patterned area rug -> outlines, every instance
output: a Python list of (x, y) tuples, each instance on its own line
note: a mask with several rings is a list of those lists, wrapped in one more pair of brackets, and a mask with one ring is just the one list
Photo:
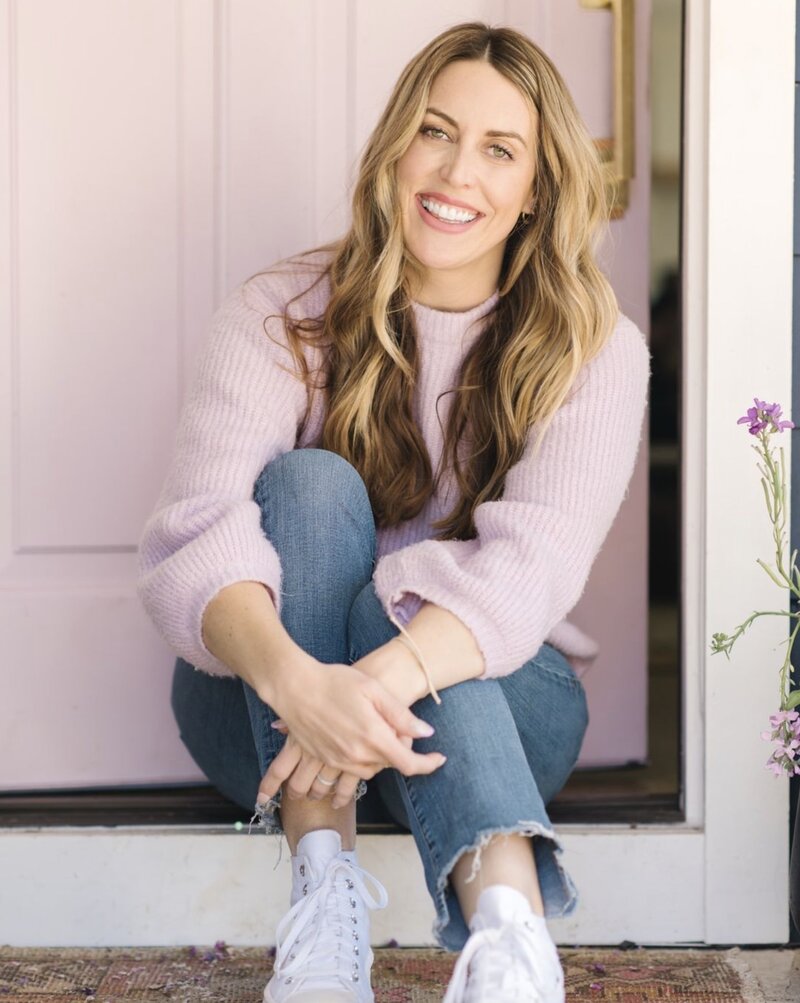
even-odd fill
[[(228, 948), (222, 941), (211, 948), (108, 948), (82, 949), (0, 948), (0, 1003), (64, 1003), (77, 1000), (98, 1003), (186, 1001), (214, 1001), (218, 1003), (259, 1003), (272, 962), (269, 950), (256, 948)], [(560, 949), (568, 1000), (599, 1000), (632, 1003), (667, 1001), (674, 1003), (756, 1003), (763, 998), (749, 976), (740, 951), (664, 949)], [(440, 1003), (456, 957), (436, 950), (378, 948), (373, 978), (378, 1003)]]

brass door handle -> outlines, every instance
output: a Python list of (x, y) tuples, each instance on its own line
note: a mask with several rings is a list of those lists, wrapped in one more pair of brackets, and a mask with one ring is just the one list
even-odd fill
[(634, 64), (634, 0), (580, 0), (582, 7), (595, 10), (610, 9), (614, 20), (614, 137), (610, 140), (597, 140), (601, 155), (614, 218), (623, 215), (629, 204), (629, 182), (635, 173), (635, 154), (634, 109), (635, 87)]

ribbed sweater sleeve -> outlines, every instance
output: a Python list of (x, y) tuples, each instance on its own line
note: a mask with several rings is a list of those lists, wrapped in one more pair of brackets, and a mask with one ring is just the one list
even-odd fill
[[(195, 667), (215, 675), (232, 675), (231, 670), (205, 647), (200, 630), (205, 607), (221, 588), (239, 581), (252, 580), (267, 585), (280, 612), (281, 567), (277, 552), (261, 531), (261, 511), (252, 496), (256, 479), (269, 460), (294, 448), (298, 424), (305, 412), (306, 396), (303, 384), (294, 376), (291, 356), (285, 343), (277, 345), (265, 332), (265, 316), (279, 311), (269, 302), (250, 303), (241, 287), (231, 293), (215, 314), (198, 362), (194, 382), (182, 408), (171, 467), (153, 513), (145, 525), (139, 544), (138, 595), (154, 624), (172, 649)], [(266, 322), (274, 339), (283, 328), (278, 322)]]
[(374, 572), (376, 591), (385, 609), (406, 625), (425, 600), (450, 610), (472, 630), (484, 659), (483, 679), (510, 674), (534, 656), (550, 632), (559, 625), (581, 596), (592, 565), (626, 493), (638, 450), (646, 401), (650, 356), (642, 333), (622, 314), (613, 334), (599, 354), (584, 366), (568, 399), (557, 412), (535, 457), (532, 434), (521, 459), (507, 472), (503, 499), (478, 505), (475, 514), (477, 538), (469, 541), (424, 540), (382, 556)]

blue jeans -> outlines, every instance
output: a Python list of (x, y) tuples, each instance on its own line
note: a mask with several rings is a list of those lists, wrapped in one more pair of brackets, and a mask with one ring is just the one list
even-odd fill
[[(435, 737), (414, 742), (420, 752), (437, 750), (448, 756), (446, 764), (430, 775), (406, 777), (389, 768), (376, 775), (369, 785), (396, 822), (411, 831), (423, 863), (427, 886), (438, 913), (433, 935), (445, 949), (461, 950), (469, 933), (448, 875), (464, 851), (482, 848), (495, 833), (520, 833), (530, 836), (547, 918), (572, 914), (578, 902), (577, 890), (558, 860), (562, 850), (544, 807), (563, 786), (576, 763), (589, 718), (584, 688), (565, 656), (545, 643), (535, 656), (512, 674), (499, 679), (470, 680), (441, 691), (441, 706), (427, 696), (412, 707), (416, 714), (435, 728)], [(338, 454), (320, 449), (298, 449), (270, 461), (255, 483), (254, 498), (262, 509), (262, 528), (279, 553), (283, 571), (281, 620), (288, 633), (306, 651), (323, 663), (353, 663), (397, 634), (377, 598), (372, 580), (376, 549), (375, 525), (366, 489), (356, 470)], [(277, 716), (243, 680), (205, 674), (178, 658), (173, 679), (172, 706), (185, 746), (214, 786), (232, 800), (252, 811), (259, 782), (286, 739), (269, 725)], [(277, 814), (271, 831), (281, 831)]]

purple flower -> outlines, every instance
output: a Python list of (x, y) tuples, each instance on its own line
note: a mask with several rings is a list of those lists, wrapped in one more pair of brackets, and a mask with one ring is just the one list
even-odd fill
[(800, 773), (800, 761), (798, 761), (798, 750), (800, 750), (800, 713), (796, 710), (782, 710), (769, 717), (772, 729), (761, 732), (761, 739), (773, 742), (776, 746), (765, 765), (776, 776), (787, 775), (791, 776)]
[(769, 720), (773, 727), (777, 727), (784, 723), (794, 722), (800, 720), (800, 713), (795, 710), (782, 710), (770, 716)]
[(745, 415), (737, 420), (737, 424), (747, 423), (750, 435), (757, 435), (768, 429), (770, 433), (778, 432), (795, 427), (793, 422), (788, 420), (781, 420), (782, 408), (778, 403), (769, 404), (765, 401), (754, 398), (754, 407), (749, 408)]
[(745, 415), (738, 419), (737, 424), (749, 423), (748, 431), (753, 435), (757, 435), (767, 427), (767, 423), (760, 418), (758, 409), (754, 407), (749, 409)]

